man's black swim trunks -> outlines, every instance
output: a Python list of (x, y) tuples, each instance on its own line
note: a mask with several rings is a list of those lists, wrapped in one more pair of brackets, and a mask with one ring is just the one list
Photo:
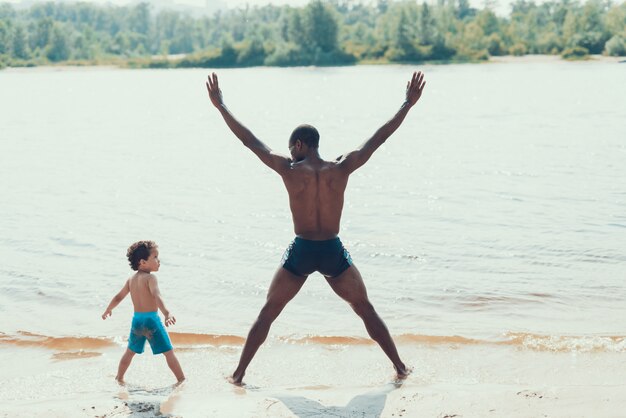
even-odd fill
[(350, 255), (343, 245), (338, 237), (333, 239), (320, 241), (308, 240), (296, 237), (286, 250), (281, 263), (284, 268), (294, 274), (300, 276), (307, 276), (316, 271), (327, 277), (333, 278), (338, 276), (346, 270), (353, 264)]

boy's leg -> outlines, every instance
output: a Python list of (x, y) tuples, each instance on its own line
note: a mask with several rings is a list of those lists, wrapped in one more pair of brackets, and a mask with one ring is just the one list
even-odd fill
[(131, 350), (127, 348), (126, 351), (120, 360), (117, 373), (116, 380), (121, 383), (123, 383), (124, 376), (133, 358), (136, 353)]
[(178, 382), (182, 382), (185, 378), (183, 371), (177, 358), (174, 353), (173, 349), (163, 353), (166, 359), (168, 365), (174, 374)]

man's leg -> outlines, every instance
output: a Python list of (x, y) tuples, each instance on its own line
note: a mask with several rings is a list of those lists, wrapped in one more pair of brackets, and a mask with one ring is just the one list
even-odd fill
[(335, 293), (348, 302), (357, 315), (363, 320), (367, 331), (371, 338), (377, 342), (392, 362), (400, 379), (407, 376), (409, 372), (404, 364), (400, 359), (396, 347), (386, 326), (383, 321), (376, 312), (373, 306), (368, 299), (366, 288), (357, 267), (353, 265), (340, 275), (334, 278), (328, 278), (326, 279)]
[(298, 292), (306, 280), (306, 277), (297, 276), (279, 266), (268, 291), (266, 303), (261, 310), (257, 319), (250, 330), (243, 349), (238, 366), (231, 379), (231, 383), (237, 384), (241, 384), (247, 368), (261, 344), (265, 341), (272, 323), (278, 316), (285, 306)]

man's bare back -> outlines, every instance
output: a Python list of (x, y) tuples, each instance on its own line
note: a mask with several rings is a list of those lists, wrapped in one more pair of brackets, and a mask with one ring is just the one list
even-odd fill
[(410, 371), (401, 360), (389, 332), (367, 297), (366, 287), (358, 270), (338, 237), (344, 200), (344, 194), (350, 174), (367, 162), (372, 155), (401, 124), (411, 108), (420, 98), (425, 85), (423, 74), (415, 72), (407, 84), (405, 100), (397, 113), (358, 148), (331, 161), (322, 160), (318, 151), (319, 134), (315, 128), (309, 125), (301, 125), (294, 130), (289, 140), (290, 158), (273, 151), (233, 116), (224, 104), (216, 73), (209, 76), (206, 84), (210, 99), (234, 135), (266, 165), (280, 175), (287, 189), (296, 238), (288, 248), (269, 288), (266, 302), (249, 332), (237, 368), (229, 380), (235, 384), (241, 384), (247, 368), (259, 347), (266, 339), (271, 325), (286, 305), (299, 291), (310, 273), (317, 271), (323, 275), (335, 293), (347, 302), (363, 321), (370, 337), (378, 343), (393, 364), (399, 379), (406, 378)]
[(344, 194), (348, 180), (348, 175), (337, 162), (330, 162), (315, 158), (308, 158), (291, 164), (291, 168), (282, 174), (282, 178), (288, 193), (295, 234), (302, 238), (312, 240), (322, 240), (334, 238), (338, 235), (344, 200)]

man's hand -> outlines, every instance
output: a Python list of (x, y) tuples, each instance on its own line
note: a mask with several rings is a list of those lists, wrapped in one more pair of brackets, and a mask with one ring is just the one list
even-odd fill
[(216, 108), (218, 108), (223, 105), (223, 100), (221, 91), (219, 87), (217, 75), (213, 72), (212, 74), (208, 76), (208, 79), (206, 83), (208, 94), (211, 101)]
[(414, 72), (411, 80), (407, 82), (406, 97), (406, 102), (411, 106), (415, 105), (420, 98), (425, 86), (424, 75), (421, 71), (419, 72)]
[(175, 318), (172, 314), (168, 313), (165, 317), (165, 323), (166, 327), (172, 325), (173, 325), (176, 323), (176, 319)]
[(107, 309), (102, 315), (102, 319), (105, 320), (106, 318), (111, 316), (112, 315), (112, 311), (111, 309)]

